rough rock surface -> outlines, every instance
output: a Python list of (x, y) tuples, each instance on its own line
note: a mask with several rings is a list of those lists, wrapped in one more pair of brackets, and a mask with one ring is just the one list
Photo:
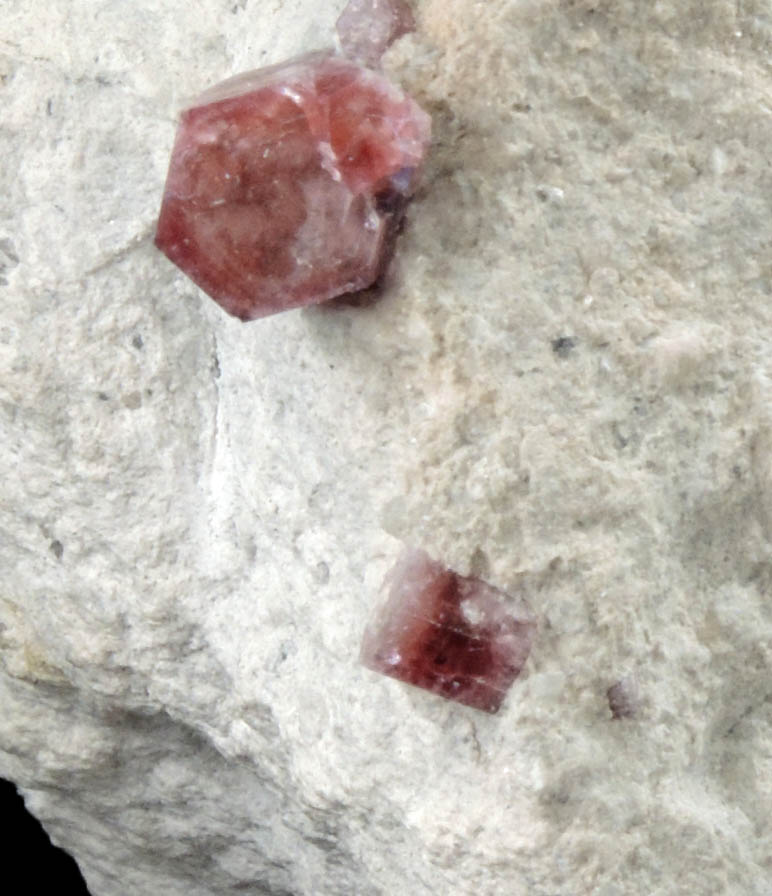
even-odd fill
[[(12, 3), (3, 13), (0, 82), (3, 106), (0, 202), (0, 464), (0, 774), (14, 779), (55, 840), (76, 854), (94, 896), (265, 894), (616, 896), (732, 893), (768, 896), (772, 879), (772, 301), (772, 132), (769, 4), (761, 1), (427, 0), (414, 4), (418, 28), (387, 53), (386, 70), (434, 115), (435, 145), (388, 287), (377, 304), (283, 314), (249, 327), (228, 319), (158, 255), (151, 242), (178, 106), (209, 82), (313, 48), (331, 31), (344, 3), (201, 0), (194, 18), (180, 1)], [(490, 717), (376, 677), (356, 664), (359, 642), (380, 582), (405, 541), (506, 591), (524, 589), (540, 626), (526, 669), (498, 715)], [(608, 688), (635, 679), (633, 712), (613, 719)]]

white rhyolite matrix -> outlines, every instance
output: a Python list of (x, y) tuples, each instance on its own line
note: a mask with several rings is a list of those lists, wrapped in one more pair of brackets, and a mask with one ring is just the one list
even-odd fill
[[(388, 51), (384, 70), (433, 115), (434, 145), (380, 302), (285, 313), (247, 325), (225, 315), (151, 246), (178, 108), (222, 78), (329, 43), (343, 2), (220, 0), (119, 3), (58, 0), (52, 5), (13, 3), (3, 16), (0, 196), (0, 774), (16, 782), (54, 840), (75, 854), (94, 896), (219, 896), (236, 892), (280, 896), (581, 896), (768, 895), (772, 887), (772, 254), (771, 18), (767, 2), (417, 0), (417, 28)], [(356, 663), (363, 631), (403, 543), (527, 600), (538, 626), (528, 663), (496, 716), (488, 716), (368, 671)]]

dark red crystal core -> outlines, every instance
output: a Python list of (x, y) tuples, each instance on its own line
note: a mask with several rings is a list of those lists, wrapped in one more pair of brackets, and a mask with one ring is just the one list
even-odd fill
[(472, 707), (492, 713), (497, 712), (509, 688), (524, 666), (531, 648), (535, 623), (524, 608), (510, 609), (511, 597), (478, 579), (463, 577), (432, 560), (423, 551), (407, 550), (387, 578), (389, 595), (378, 616), (365, 634), (360, 659), (368, 668)]
[(172, 154), (155, 239), (157, 247), (228, 312), (244, 320), (322, 301), (371, 286), (388, 260), (405, 205), (414, 192), (430, 134), (430, 119), (415, 103), (381, 75), (328, 53), (315, 53), (275, 66), (241, 75), (210, 90), (183, 113)]
[(412, 10), (404, 0), (350, 0), (336, 22), (336, 28), (342, 51), (349, 57), (369, 66), (378, 66), (383, 53), (399, 37), (416, 29)]

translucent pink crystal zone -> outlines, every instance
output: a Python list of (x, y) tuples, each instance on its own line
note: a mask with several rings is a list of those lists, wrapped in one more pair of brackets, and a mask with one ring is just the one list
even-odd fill
[(478, 579), (463, 577), (432, 560), (422, 551), (407, 549), (387, 578), (388, 598), (364, 636), (360, 658), (365, 667), (491, 714), (497, 712), (509, 688), (524, 666), (531, 648), (535, 626), (534, 621), (524, 608), (508, 609), (512, 601), (506, 594)]
[(238, 76), (210, 90), (183, 112), (170, 163), (155, 240), (159, 249), (229, 313), (246, 321), (299, 306), (317, 303), (370, 286), (378, 279), (389, 259), (404, 210), (417, 185), (430, 134), (430, 117), (384, 77), (331, 53), (313, 53), (282, 64)]
[(350, 0), (336, 22), (336, 29), (343, 53), (367, 66), (374, 67), (378, 65), (384, 53), (397, 38), (416, 29), (412, 11), (404, 0)]

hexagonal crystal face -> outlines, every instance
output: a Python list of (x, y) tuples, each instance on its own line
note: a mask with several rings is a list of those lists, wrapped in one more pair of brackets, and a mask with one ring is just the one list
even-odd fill
[(246, 320), (295, 307), (316, 303), (369, 286), (378, 278), (389, 256), (399, 221), (417, 183), (419, 170), (429, 141), (430, 121), (425, 112), (382, 76), (329, 53), (315, 53), (275, 66), (241, 75), (214, 88), (183, 112), (170, 163), (155, 243), (172, 261), (229, 313)]

